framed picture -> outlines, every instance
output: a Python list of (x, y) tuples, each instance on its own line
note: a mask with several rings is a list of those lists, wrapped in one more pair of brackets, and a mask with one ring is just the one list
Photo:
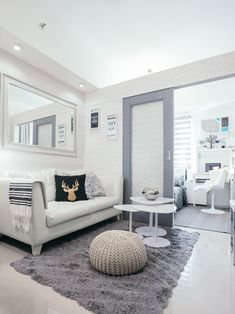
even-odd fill
[(221, 132), (224, 133), (228, 133), (229, 131), (229, 117), (222, 117), (221, 120)]
[(229, 117), (220, 117), (215, 119), (219, 122), (220, 126), (220, 132), (223, 133), (228, 133), (230, 131), (229, 128)]
[(108, 139), (117, 139), (117, 126), (118, 128), (117, 121), (118, 121), (117, 118), (117, 114), (112, 114), (107, 116), (107, 135)]
[(66, 142), (65, 140), (66, 136), (66, 128), (65, 124), (60, 124), (59, 123), (57, 132), (58, 138), (58, 140), (57, 141), (59, 146), (64, 146)]
[(93, 109), (91, 110), (90, 119), (90, 129), (93, 130), (98, 130), (100, 126), (100, 110), (98, 109)]

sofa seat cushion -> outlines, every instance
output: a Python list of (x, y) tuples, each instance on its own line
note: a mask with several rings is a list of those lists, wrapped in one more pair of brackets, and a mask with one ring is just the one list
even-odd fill
[(45, 211), (46, 215), (46, 221), (48, 228), (70, 220), (87, 215), (91, 214), (98, 211), (111, 207), (118, 203), (116, 197), (111, 197), (105, 196), (107, 197), (100, 197), (90, 200), (75, 202), (58, 202), (54, 201), (48, 202), (48, 209)]
[(90, 203), (92, 207), (93, 205), (95, 209), (95, 211), (98, 211), (112, 207), (115, 205), (117, 205), (119, 202), (117, 197), (107, 196), (103, 196), (105, 197), (97, 197), (93, 199), (89, 200), (89, 205)]

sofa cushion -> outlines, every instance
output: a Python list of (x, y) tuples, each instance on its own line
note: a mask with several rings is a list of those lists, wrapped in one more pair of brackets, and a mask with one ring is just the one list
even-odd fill
[(101, 182), (98, 177), (94, 174), (87, 174), (86, 177), (85, 184), (85, 188), (86, 194), (88, 199), (92, 199), (96, 197), (100, 197), (105, 196), (105, 192)]
[(80, 217), (91, 214), (98, 211), (111, 207), (117, 203), (117, 198), (113, 197), (100, 197), (91, 200), (75, 202), (60, 202), (52, 201), (48, 203), (48, 209), (45, 211), (46, 215), (46, 221), (48, 228), (64, 222)]
[(67, 175), (71, 176), (84, 174), (86, 175), (85, 184), (85, 191), (88, 199), (91, 199), (96, 197), (105, 196), (105, 192), (101, 182), (99, 178), (92, 172), (88, 172), (87, 170), (83, 169), (75, 171), (77, 170), (65, 171), (63, 173), (63, 175)]
[(71, 176), (60, 176), (56, 175), (55, 177), (56, 187), (56, 201), (67, 201), (71, 202), (78, 201), (87, 200), (87, 197), (85, 191), (85, 180), (86, 176), (84, 173), (83, 175)]
[(106, 209), (118, 204), (119, 202), (117, 198), (118, 197), (108, 196), (103, 196), (105, 197), (100, 197), (94, 198), (89, 200), (89, 204), (90, 204), (95, 207), (95, 211), (99, 211), (103, 209)]
[(5, 172), (5, 176), (11, 178), (26, 178), (34, 180), (43, 182), (45, 186), (47, 198), (47, 201), (51, 201), (55, 200), (55, 178), (56, 170), (54, 169), (45, 169), (47, 170), (31, 171), (7, 171)]

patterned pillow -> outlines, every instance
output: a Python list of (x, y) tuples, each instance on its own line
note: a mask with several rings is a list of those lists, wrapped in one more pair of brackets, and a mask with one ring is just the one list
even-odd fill
[(86, 177), (85, 184), (85, 188), (86, 194), (88, 199), (91, 199), (97, 197), (105, 196), (105, 192), (101, 182), (97, 176), (93, 174), (87, 174)]

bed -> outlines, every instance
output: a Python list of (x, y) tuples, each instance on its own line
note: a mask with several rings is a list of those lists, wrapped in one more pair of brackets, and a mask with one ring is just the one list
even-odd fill
[(177, 210), (179, 210), (183, 207), (188, 205), (187, 200), (186, 190), (184, 184), (184, 176), (175, 176), (174, 179), (174, 194), (175, 204), (177, 208)]

